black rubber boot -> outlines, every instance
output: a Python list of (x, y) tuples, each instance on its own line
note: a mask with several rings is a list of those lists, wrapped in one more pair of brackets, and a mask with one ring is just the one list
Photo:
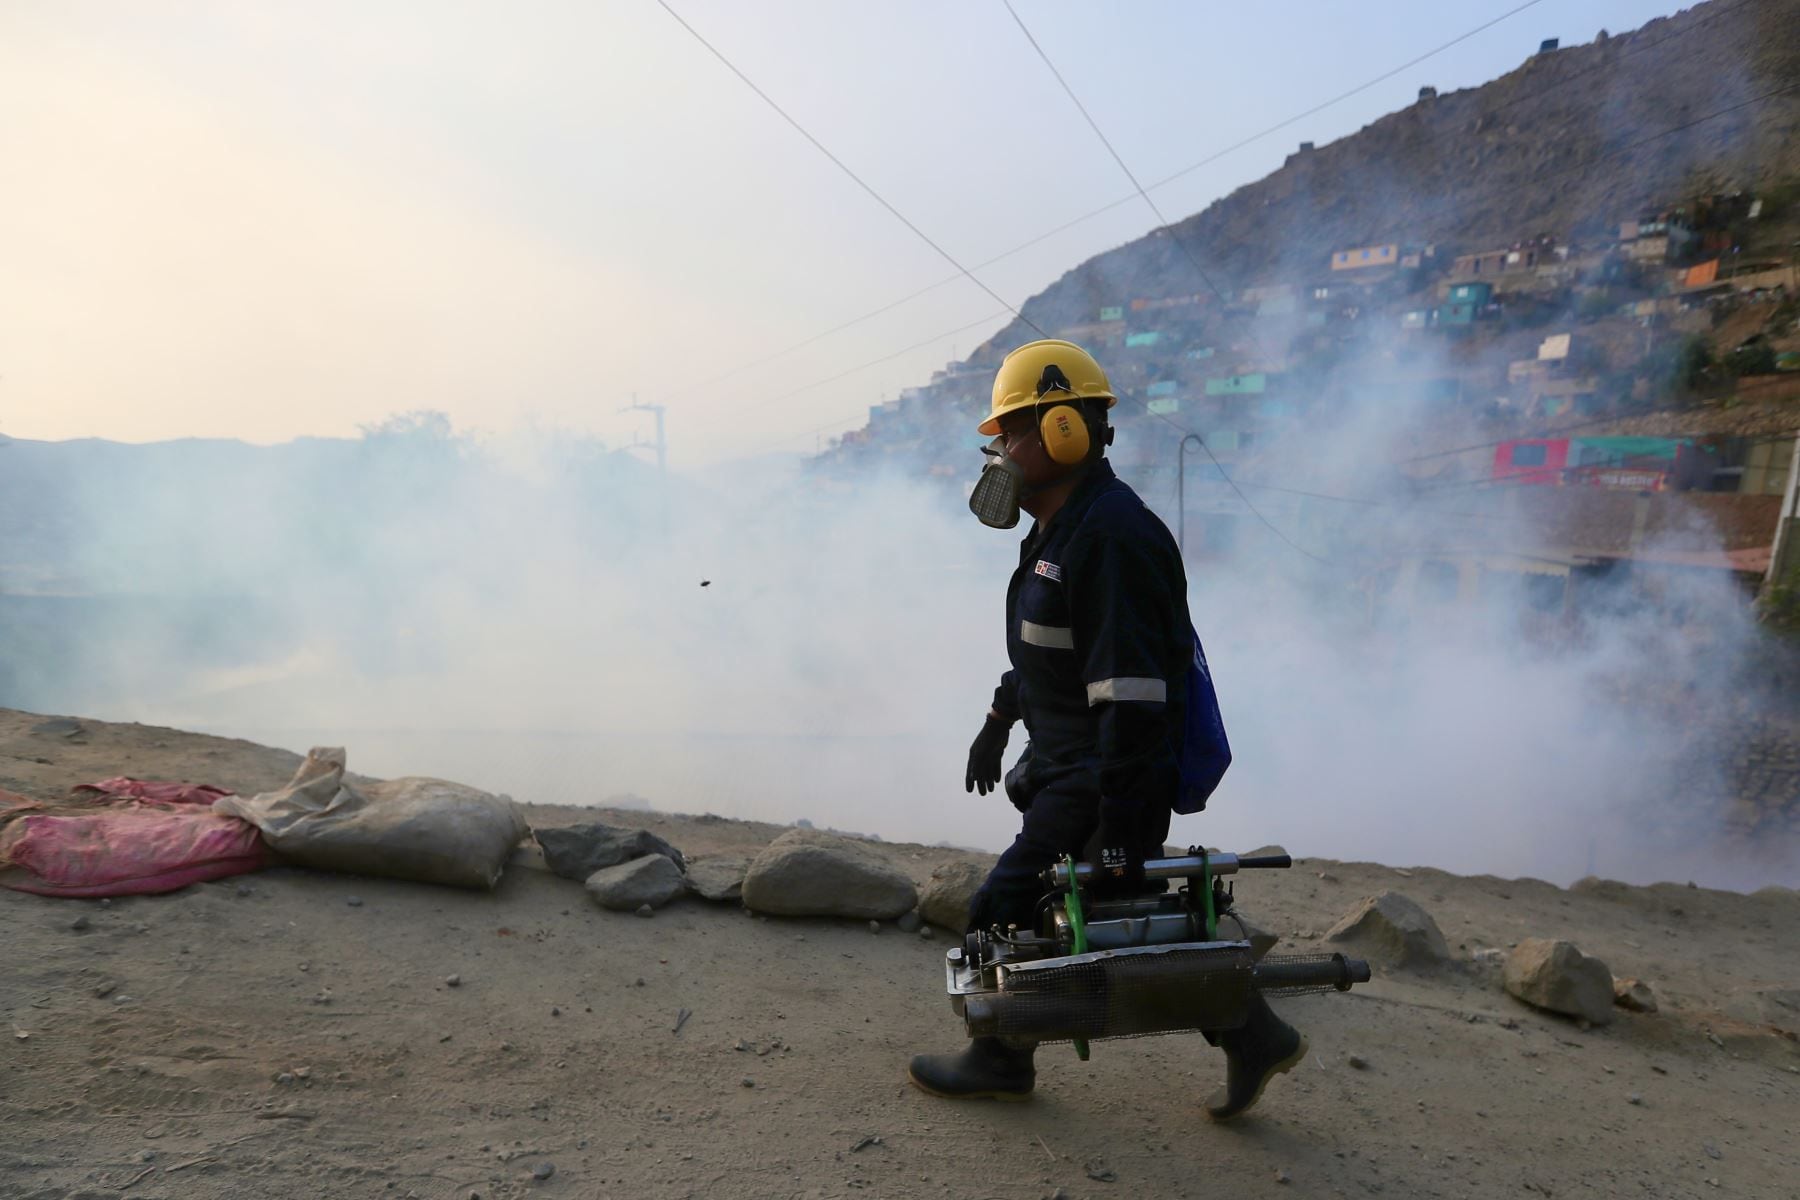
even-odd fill
[(911, 1082), (925, 1092), (941, 1097), (957, 1099), (976, 1098), (1016, 1101), (1028, 1100), (1035, 1083), (1034, 1053), (1036, 1044), (1011, 1042), (997, 1037), (976, 1037), (960, 1055), (917, 1055), (911, 1061), (908, 1074)]
[(1214, 1121), (1226, 1121), (1238, 1116), (1256, 1103), (1270, 1079), (1289, 1070), (1303, 1060), (1308, 1048), (1306, 1040), (1300, 1032), (1279, 1018), (1259, 994), (1252, 1002), (1247, 1023), (1239, 1029), (1218, 1031), (1215, 1043), (1224, 1051), (1227, 1062), (1226, 1085), (1209, 1096), (1205, 1106), (1206, 1114)]

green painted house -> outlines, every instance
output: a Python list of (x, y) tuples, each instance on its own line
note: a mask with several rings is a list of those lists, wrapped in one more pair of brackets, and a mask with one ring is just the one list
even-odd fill
[(1492, 294), (1492, 285), (1484, 281), (1454, 284), (1448, 291), (1446, 302), (1438, 308), (1437, 321), (1438, 325), (1465, 326), (1474, 323), (1479, 312), (1489, 304)]

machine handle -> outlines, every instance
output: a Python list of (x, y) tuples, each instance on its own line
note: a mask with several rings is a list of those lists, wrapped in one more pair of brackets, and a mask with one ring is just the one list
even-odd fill
[[(1154, 859), (1144, 862), (1144, 878), (1149, 881), (1195, 877), (1209, 870), (1214, 877), (1233, 874), (1244, 868), (1286, 868), (1292, 865), (1291, 856), (1285, 854), (1242, 858), (1235, 854), (1221, 852), (1207, 855), (1204, 865), (1199, 855), (1187, 855), (1164, 859)], [(1044, 872), (1041, 876), (1047, 887), (1066, 888), (1070, 883), (1070, 873), (1066, 864), (1059, 863)], [(1080, 885), (1085, 886), (1092, 882), (1096, 869), (1090, 864), (1082, 863), (1075, 866), (1074, 879)]]

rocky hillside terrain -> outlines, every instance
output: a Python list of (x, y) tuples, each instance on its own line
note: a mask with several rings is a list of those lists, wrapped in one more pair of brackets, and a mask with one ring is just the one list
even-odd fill
[[(0, 1196), (36, 1198), (485, 1197), (1105, 1197), (1109, 1196), (1790, 1197), (1800, 1172), (1800, 895), (1779, 887), (1744, 896), (1674, 884), (1643, 888), (1590, 879), (1574, 886), (1312, 859), (1238, 883), (1241, 909), (1291, 949), (1348, 949), (1375, 961), (1375, 981), (1348, 994), (1302, 997), (1281, 1006), (1311, 1037), (1312, 1054), (1236, 1126), (1210, 1126), (1198, 1110), (1223, 1064), (1197, 1036), (1098, 1043), (1085, 1064), (1065, 1045), (1041, 1050), (1038, 1094), (1029, 1105), (953, 1104), (914, 1091), (902, 1076), (911, 1052), (953, 1048), (962, 1036), (941, 992), (946, 934), (929, 922), (945, 885), (984, 869), (984, 856), (914, 845), (855, 843), (849, 856), (919, 886), (926, 911), (891, 919), (783, 918), (688, 894), (640, 916), (601, 907), (527, 843), (492, 894), (280, 867), (155, 896), (94, 902), (0, 892), (7, 965), (0, 982)], [(115, 774), (208, 782), (247, 793), (280, 786), (300, 761), (293, 752), (161, 728), (0, 710), (0, 788), (53, 800), (75, 784)], [(693, 864), (757, 858), (790, 829), (710, 817), (525, 806), (538, 831), (601, 819), (667, 839)]]
[[(1714, 0), (1632, 31), (1532, 56), (1511, 72), (1483, 86), (1425, 98), (1344, 138), (1292, 156), (1285, 167), (1176, 222), (1171, 231), (1199, 261), (1212, 283), (1197, 278), (1188, 257), (1160, 230), (1080, 264), (1022, 307), (1023, 315), (1046, 330), (1092, 321), (1098, 308), (1128, 296), (1239, 289), (1266, 279), (1321, 277), (1334, 250), (1390, 242), (1439, 244), (1440, 254), (1479, 251), (1545, 232), (1577, 240), (1679, 196), (1757, 189), (1793, 179), (1800, 157), (1800, 0)], [(984, 367), (1033, 334), (1024, 323), (1013, 322), (970, 357)]]
[[(1021, 305), (1021, 314), (972, 353), (878, 407), (815, 464), (826, 475), (884, 464), (955, 481), (972, 469), (965, 424), (984, 409), (992, 369), (1010, 348), (1042, 335), (1072, 338), (1097, 353), (1125, 400), (1113, 413), (1122, 434), (1114, 462), (1160, 512), (1174, 502), (1177, 435), (1199, 432), (1213, 454), (1247, 479), (1318, 491), (1346, 490), (1295, 466), (1315, 461), (1312, 440), (1341, 428), (1389, 425), (1362, 456), (1364, 492), (1394, 485), (1382, 462), (1478, 478), (1490, 463), (1434, 456), (1447, 448), (1569, 429), (1591, 432), (1607, 418), (1678, 409), (1682, 436), (1734, 436), (1738, 423), (1700, 406), (1759, 406), (1778, 435), (1795, 429), (1793, 375), (1800, 359), (1793, 263), (1800, 213), (1800, 0), (1715, 0), (1633, 30), (1537, 53), (1486, 85), (1441, 94), (1424, 85), (1417, 101), (1327, 145), (1302, 142), (1283, 167), (1169, 226), (1086, 260)], [(1541, 363), (1545, 339), (1568, 334), (1579, 348)]]

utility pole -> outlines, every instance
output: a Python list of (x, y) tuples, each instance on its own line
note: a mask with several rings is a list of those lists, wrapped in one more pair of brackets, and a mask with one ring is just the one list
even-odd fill
[(1795, 527), (1800, 524), (1800, 430), (1796, 430), (1794, 450), (1790, 461), (1784, 494), (1772, 547), (1769, 567), (1765, 574), (1764, 589), (1789, 583), (1795, 573), (1790, 565), (1794, 555), (1793, 538), (1797, 536)]
[(1178, 446), (1177, 517), (1178, 517), (1178, 552), (1185, 562), (1185, 456), (1189, 442), (1201, 446), (1204, 450), (1204, 441), (1196, 434), (1188, 434), (1182, 438)]
[[(666, 455), (665, 406), (661, 404), (645, 404), (637, 402), (634, 392), (631, 404), (622, 408), (619, 412), (646, 411), (653, 414), (655, 423), (655, 437), (652, 446), (655, 452), (657, 464), (660, 473), (666, 476)], [(635, 441), (632, 446), (643, 444)]]
[[(661, 404), (646, 404), (638, 402), (636, 394), (632, 392), (630, 404), (620, 409), (621, 413), (635, 411), (646, 411), (653, 414), (655, 422), (655, 441), (649, 444), (654, 450), (661, 484), (653, 490), (657, 493), (658, 524), (660, 532), (666, 537), (669, 525), (669, 489), (667, 485), (665, 416), (665, 406)], [(630, 450), (647, 444), (640, 440), (635, 440), (624, 449)]]

